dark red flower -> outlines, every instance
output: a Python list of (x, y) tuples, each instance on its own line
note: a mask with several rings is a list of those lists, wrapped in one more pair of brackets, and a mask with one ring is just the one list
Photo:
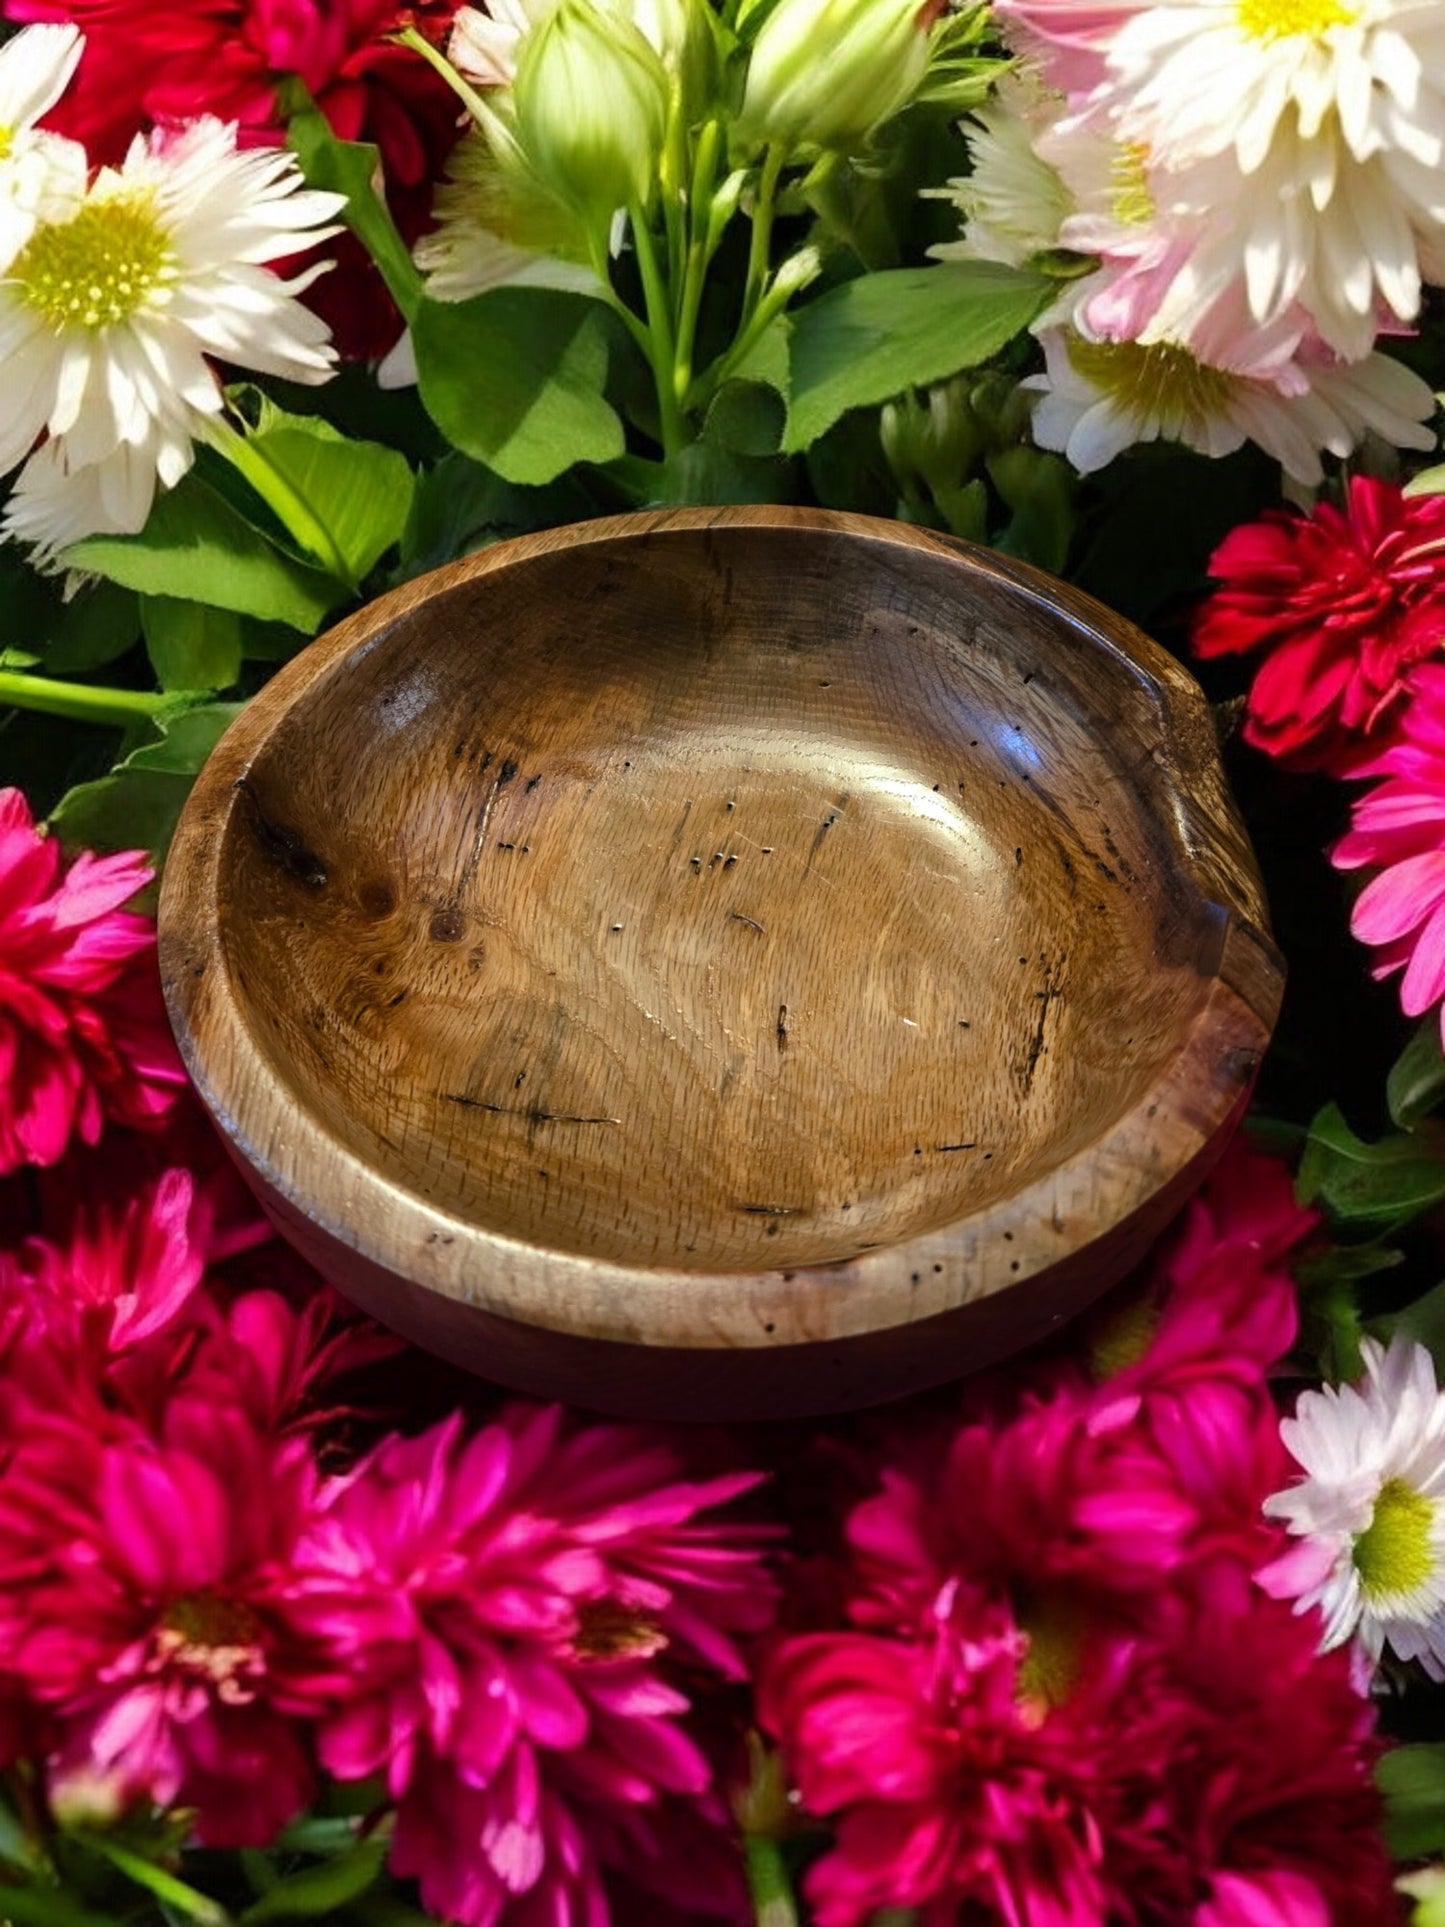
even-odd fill
[[(93, 163), (118, 160), (135, 134), (150, 123), (174, 123), (209, 114), (240, 125), (243, 144), (272, 144), (282, 139), (276, 88), (283, 77), (298, 76), (317, 100), (339, 137), (376, 143), (381, 153), (388, 201), (405, 236), (413, 240), (428, 223), (432, 190), (458, 132), (459, 108), (447, 85), (423, 60), (390, 37), (409, 24), (440, 44), (445, 39), (456, 0), (191, 0), (159, 7), (146, 0), (0, 0), (0, 11), (11, 20), (69, 20), (85, 31), (86, 45), (79, 71), (46, 123), (84, 143)], [(342, 352), (355, 359), (379, 355), (392, 345), (402, 326), (378, 278), (350, 237), (342, 237), (329, 249), (339, 265), (318, 282), (310, 298), (335, 331)]]
[(1344, 773), (1400, 699), (1408, 671), (1445, 644), (1445, 495), (1406, 498), (1398, 485), (1356, 475), (1348, 482), (1345, 508), (1321, 501), (1310, 515), (1279, 509), (1232, 531), (1214, 553), (1209, 567), (1220, 585), (1200, 612), (1193, 643), (1201, 657), (1269, 649), (1248, 695), (1244, 735), (1254, 746), (1301, 767), (1323, 767)]

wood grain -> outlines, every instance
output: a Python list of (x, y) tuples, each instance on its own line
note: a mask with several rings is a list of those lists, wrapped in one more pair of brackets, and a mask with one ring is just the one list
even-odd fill
[(1276, 1014), (1282, 981), (1251, 853), (1225, 788), (1203, 698), (1180, 665), (1114, 616), (1032, 570), (903, 526), (813, 511), (752, 508), (633, 516), (524, 538), (412, 582), (324, 636), (269, 683), (227, 734), (196, 784), (167, 867), (161, 906), (162, 961), (173, 1022), (197, 1084), (270, 1209), (341, 1288), (414, 1337), (505, 1381), (607, 1407), (695, 1416), (858, 1403), (958, 1373), (1047, 1327), (1112, 1282), (1201, 1171), (1240, 1106)]

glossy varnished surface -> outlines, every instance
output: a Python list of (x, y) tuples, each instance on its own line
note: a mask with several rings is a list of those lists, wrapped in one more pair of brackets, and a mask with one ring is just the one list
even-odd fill
[[(792, 1358), (763, 1405), (829, 1403), (828, 1343), (916, 1326), (916, 1357), (870, 1385), (866, 1356), (854, 1359), (847, 1399), (967, 1367), (968, 1308), (1012, 1286), (1019, 1337), (1049, 1320), (1050, 1276), (1072, 1302), (1111, 1281), (1109, 1244), (1092, 1278), (1075, 1254), (1147, 1215), (1235, 1108), (1272, 1020), (1279, 990), (1251, 860), (1224, 794), (1198, 691), (1153, 645), (1041, 601), (1041, 582), (895, 526), (784, 510), (654, 516), (527, 539), (409, 586), (310, 649), (254, 702), (201, 778), (167, 874), (162, 937), (172, 1012), (197, 1079), (274, 1207), (342, 1285), (419, 1337), (530, 1386), (588, 1396), (564, 1339), (621, 1342), (596, 1402), (666, 1408), (669, 1349), (716, 1359), (723, 1408), (749, 1402), (746, 1351)], [(690, 1359), (684, 1409), (709, 1395)]]

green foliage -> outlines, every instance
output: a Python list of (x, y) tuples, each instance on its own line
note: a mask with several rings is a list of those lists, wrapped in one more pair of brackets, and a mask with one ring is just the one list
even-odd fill
[(1376, 1765), (1376, 1781), (1385, 1803), (1385, 1833), (1390, 1850), (1398, 1859), (1414, 1859), (1445, 1850), (1445, 1744), (1407, 1744), (1397, 1746), (1383, 1755)]
[(329, 1916), (348, 1906), (375, 1884), (383, 1869), (388, 1843), (383, 1834), (357, 1840), (344, 1852), (286, 1875), (267, 1887), (238, 1917), (245, 1927), (262, 1927), (262, 1923)]
[(539, 287), (502, 287), (461, 303), (422, 302), (412, 324), (420, 390), (428, 411), (456, 449), (495, 470), (507, 482), (534, 486), (549, 483), (578, 462), (607, 463), (625, 452), (623, 423), (603, 392), (607, 379), (612, 324), (602, 303), (574, 293)]
[(529, 488), (505, 481), (495, 472), (459, 453), (450, 453), (418, 479), (393, 580), (404, 580), (496, 542), (542, 528), (583, 520), (597, 512), (595, 502), (579, 476), (568, 474), (546, 487)]
[(1389, 1111), (1393, 1122), (1402, 1130), (1411, 1130), (1438, 1109), (1445, 1100), (1445, 1056), (1442, 1052), (1439, 1016), (1433, 1013), (1420, 1026), (1388, 1074), (1386, 1090)]
[(243, 706), (238, 703), (200, 703), (157, 720), (154, 735), (126, 755), (110, 774), (68, 790), (50, 817), (50, 826), (68, 847), (108, 849), (145, 848), (161, 863), (192, 781), (222, 733)]
[(73, 546), (64, 558), (70, 567), (94, 572), (143, 595), (194, 601), (265, 620), (283, 622), (309, 636), (346, 593), (340, 584), (319, 570), (308, 568), (285, 554), (204, 481), (193, 474), (158, 499), (143, 532), (135, 536), (96, 535)]
[(147, 596), (140, 599), (140, 619), (149, 658), (162, 691), (228, 690), (240, 676), (243, 656), (242, 619), (232, 611), (162, 596)]
[(400, 539), (409, 517), (414, 487), (412, 469), (403, 455), (377, 442), (350, 438), (319, 418), (286, 413), (258, 394), (255, 398), (258, 419), (245, 439), (250, 455), (305, 508), (311, 527), (311, 560), (320, 562), (354, 588)]
[(808, 448), (847, 410), (882, 403), (907, 388), (931, 383), (988, 361), (1036, 317), (1053, 291), (1047, 278), (983, 261), (891, 270), (846, 281), (793, 313), (789, 414), (783, 447), (791, 452)]
[(1300, 1166), (1298, 1184), (1301, 1201), (1320, 1205), (1342, 1236), (1365, 1239), (1391, 1236), (1445, 1198), (1445, 1134), (1429, 1128), (1387, 1137), (1372, 1145), (1354, 1134), (1336, 1105), (1329, 1105), (1312, 1121)]

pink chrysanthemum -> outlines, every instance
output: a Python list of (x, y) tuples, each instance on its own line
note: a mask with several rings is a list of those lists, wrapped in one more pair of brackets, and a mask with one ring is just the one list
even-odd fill
[(1244, 734), (1257, 747), (1300, 766), (1347, 767), (1402, 700), (1409, 670), (1445, 645), (1445, 495), (1406, 498), (1397, 484), (1362, 476), (1350, 477), (1343, 509), (1321, 501), (1309, 515), (1281, 509), (1230, 532), (1209, 564), (1219, 586), (1202, 607), (1193, 639), (1197, 652), (1205, 657), (1263, 649), (1270, 651), (1249, 692)]
[(276, 1443), (238, 1406), (176, 1402), (159, 1437), (113, 1424), (107, 1437), (60, 1419), (34, 1421), (9, 1459), (0, 1492), (0, 1649), (31, 1700), (51, 1713), (56, 1729), (51, 1792), (62, 1801), (68, 1781), (104, 1790), (117, 1808), (135, 1798), (195, 1809), (197, 1835), (208, 1845), (263, 1845), (304, 1806), (314, 1785), (305, 1725), (296, 1717), (328, 1690), (295, 1612), (300, 1586), (295, 1548), (314, 1505), (316, 1476), (309, 1442)]
[(1381, 871), (1363, 890), (1350, 917), (1352, 934), (1381, 952), (1372, 972), (1378, 979), (1403, 970), (1399, 999), (1406, 1015), (1419, 1016), (1441, 1004), (1445, 996), (1445, 666), (1425, 665), (1414, 672), (1395, 742), (1357, 775), (1385, 778), (1354, 804), (1351, 828), (1333, 850), (1331, 860), (1340, 869), (1375, 867)]
[(107, 1119), (129, 1126), (147, 1125), (167, 1111), (185, 1078), (164, 1020), (154, 962), (154, 929), (148, 920), (121, 908), (153, 874), (138, 851), (101, 858), (85, 852), (65, 866), (55, 841), (40, 835), (21, 792), (0, 790), (0, 1175), (25, 1164), (53, 1165), (75, 1137), (94, 1144)]
[(399, 1805), (393, 1866), (418, 1878), (427, 1907), (476, 1927), (547, 1920), (561, 1927), (602, 1927), (608, 1919), (608, 1860), (625, 1839), (627, 1876), (672, 1898), (680, 1880), (696, 1918), (746, 1918), (738, 1880), (719, 1876), (726, 1859), (669, 1855), (674, 1818), (722, 1837), (723, 1815), (709, 1761), (687, 1724), (683, 1677), (741, 1678), (737, 1635), (762, 1628), (773, 1603), (756, 1532), (698, 1517), (756, 1484), (751, 1473), (684, 1482), (672, 1449), (646, 1433), (609, 1425), (566, 1427), (561, 1410), (516, 1407), (469, 1438), (456, 1418), (414, 1439), (391, 1438), (332, 1492), (308, 1545), (308, 1559), (331, 1578), (315, 1584), (307, 1610), (349, 1692), (322, 1725), (322, 1759), (343, 1779), (382, 1774)]

